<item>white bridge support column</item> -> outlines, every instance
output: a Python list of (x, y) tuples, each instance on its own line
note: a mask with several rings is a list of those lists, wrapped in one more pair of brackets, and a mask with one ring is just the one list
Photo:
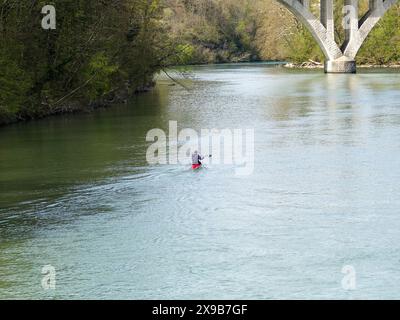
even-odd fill
[(300, 0), (300, 1), (304, 7), (308, 8), (309, 10), (310, 6), (310, 0)]
[(345, 5), (342, 9), (345, 29), (345, 41), (340, 47), (335, 41), (334, 10), (334, 0), (320, 0), (320, 19), (317, 19), (314, 14), (310, 11), (310, 0), (277, 0), (292, 12), (309, 30), (323, 51), (325, 56), (325, 73), (356, 73), (356, 63), (355, 59), (358, 52), (369, 33), (391, 6), (397, 3), (399, 0), (369, 0), (369, 11), (359, 20), (359, 0), (345, 0)]
[(323, 25), (327, 30), (328, 36), (330, 36), (333, 40), (334, 38), (334, 31), (335, 33), (334, 26), (334, 5), (332, 1), (321, 1), (320, 6), (320, 16), (321, 22)]
[[(358, 41), (358, 37), (359, 19), (358, 20), (359, 11), (358, 0), (345, 0), (344, 5), (342, 12), (344, 15), (343, 22), (343, 26), (345, 30), (345, 41), (341, 48), (342, 52), (347, 46), (350, 42)], [(325, 61), (325, 72), (330, 73), (356, 73), (356, 65), (355, 56), (353, 57), (344, 55), (338, 59)], [(333, 3), (333, 1), (325, 0), (321, 0), (321, 2), (328, 2)]]
[(343, 27), (345, 28), (345, 42), (344, 46), (345, 46), (350, 42), (356, 39), (358, 35), (359, 21), (358, 17), (359, 13), (358, 0), (345, 0), (345, 6), (343, 9), (343, 14), (345, 15), (343, 23)]

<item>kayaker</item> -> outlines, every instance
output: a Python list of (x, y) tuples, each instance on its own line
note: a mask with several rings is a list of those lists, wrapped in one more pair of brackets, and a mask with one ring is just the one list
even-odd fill
[(202, 166), (202, 162), (201, 161), (205, 158), (199, 154), (198, 151), (194, 151), (194, 153), (192, 155), (192, 169), (197, 169), (201, 167)]

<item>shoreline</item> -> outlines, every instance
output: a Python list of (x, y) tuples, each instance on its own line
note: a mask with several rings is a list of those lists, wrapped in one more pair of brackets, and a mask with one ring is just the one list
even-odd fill
[(73, 99), (58, 106), (49, 107), (48, 111), (42, 114), (34, 116), (21, 114), (17, 114), (13, 117), (0, 122), (0, 128), (19, 123), (26, 123), (52, 117), (73, 114), (79, 114), (90, 113), (96, 110), (101, 109), (110, 108), (117, 105), (127, 104), (130, 99), (137, 95), (151, 91), (157, 82), (153, 81), (147, 85), (138, 88), (130, 95), (128, 91), (121, 89), (116, 91), (111, 94), (107, 95), (102, 98), (92, 102), (86, 103), (78, 99), (73, 100)]
[[(13, 118), (5, 119), (1, 119), (0, 124), (0, 128), (19, 123), (34, 121), (50, 117), (71, 114), (89, 113), (101, 108), (110, 108), (116, 105), (126, 104), (130, 98), (143, 93), (148, 92), (154, 88), (156, 81), (153, 81), (147, 85), (136, 89), (133, 94), (128, 94), (128, 92), (122, 89), (118, 90), (111, 94), (93, 102), (87, 103), (77, 100), (73, 100), (56, 107), (49, 107), (48, 111), (42, 114), (33, 116), (24, 114), (16, 114)], [(301, 63), (295, 63), (272, 60), (265, 61), (261, 59), (260, 61), (246, 62), (241, 62), (219, 63), (214, 65), (234, 64), (259, 63), (268, 63), (275, 64), (280, 67), (287, 69), (301, 70), (308, 69), (312, 70), (317, 69), (324, 69), (324, 64), (316, 61), (311, 60)], [(391, 64), (380, 65), (370, 64), (362, 64), (357, 67), (361, 69), (400, 69), (400, 63), (395, 63)], [(207, 66), (211, 64), (193, 64), (185, 66)]]
[[(324, 69), (324, 64), (319, 62), (318, 62), (310, 60), (309, 61), (300, 63), (294, 63), (288, 62), (290, 63), (283, 64), (283, 67), (289, 69)], [(391, 64), (385, 64), (381, 65), (373, 64), (363, 64), (357, 65), (357, 68), (368, 69), (400, 69), (400, 63), (395, 63)]]

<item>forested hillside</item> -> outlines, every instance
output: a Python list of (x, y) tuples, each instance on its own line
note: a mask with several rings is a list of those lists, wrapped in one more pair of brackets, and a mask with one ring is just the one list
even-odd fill
[[(103, 103), (109, 100), (123, 99), (128, 95), (151, 84), (154, 73), (171, 64), (183, 63), (180, 59), (181, 47), (170, 39), (163, 20), (164, 8), (159, 0), (72, 0), (40, 1), (0, 0), (0, 122), (8, 122), (23, 119), (35, 118), (55, 113), (72, 111), (96, 103)], [(45, 4), (53, 4), (56, 9), (56, 30), (43, 30), (41, 23), (42, 18), (41, 9)]]
[[(298, 62), (310, 59), (322, 61), (322, 54), (308, 32), (289, 12), (272, 0), (71, 0), (41, 1), (0, 0), (0, 123), (36, 118), (50, 114), (73, 111), (88, 107), (126, 99), (129, 95), (146, 88), (152, 84), (154, 74), (168, 66), (182, 64), (232, 62), (264, 60), (287, 60)], [(400, 6), (395, 6), (384, 18), (370, 36), (359, 54), (358, 62), (377, 64), (391, 63), (400, 61)], [(53, 4), (57, 11), (57, 30), (42, 30), (41, 25), (41, 8), (47, 4)], [(340, 28), (341, 13), (338, 9), (336, 37), (343, 40), (343, 32)], [(366, 8), (369, 0), (361, 0), (361, 15)], [(312, 6), (318, 13), (317, 1), (312, 0)], [(344, 0), (337, 0), (338, 5)]]
[[(192, 54), (192, 63), (228, 62), (261, 60), (289, 60), (295, 62), (302, 62), (311, 59), (322, 62), (324, 56), (310, 34), (303, 25), (299, 22), (285, 9), (274, 0), (167, 0), (167, 9), (165, 19), (172, 28), (172, 33), (182, 41), (190, 45)], [(370, 35), (363, 47), (358, 57), (358, 62), (377, 64), (396, 62), (400, 61), (400, 4), (389, 11)], [(344, 42), (344, 32), (342, 28), (342, 10), (338, 9), (334, 11), (336, 16), (336, 30), (335, 35), (338, 42)], [(365, 13), (368, 7), (368, 0), (360, 0), (360, 17)], [(313, 12), (318, 16), (319, 12), (319, 0), (310, 0)], [(337, 8), (342, 8), (345, 0), (335, 0)]]

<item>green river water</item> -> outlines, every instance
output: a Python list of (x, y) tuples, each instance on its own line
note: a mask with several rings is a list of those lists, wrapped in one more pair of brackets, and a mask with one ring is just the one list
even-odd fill
[[(191, 80), (184, 80), (189, 91), (162, 78), (153, 91), (136, 97), (128, 104), (85, 114), (60, 116), (0, 128), (0, 299), (199, 299), (350, 298), (400, 298), (400, 152), (400, 74), (389, 70), (362, 70), (356, 75), (326, 75), (319, 71), (296, 71), (266, 64), (242, 64), (193, 67)], [(235, 165), (208, 165), (204, 170), (194, 173), (186, 164), (150, 165), (146, 160), (146, 133), (155, 127), (168, 131), (169, 120), (177, 121), (179, 129), (226, 128), (252, 128), (255, 135), (254, 174), (242, 177), (234, 174)], [(42, 267), (52, 265), (56, 271), (56, 290), (45, 290), (42, 286)], [(344, 266), (351, 266), (356, 271), (356, 289), (348, 291), (342, 285)]]

